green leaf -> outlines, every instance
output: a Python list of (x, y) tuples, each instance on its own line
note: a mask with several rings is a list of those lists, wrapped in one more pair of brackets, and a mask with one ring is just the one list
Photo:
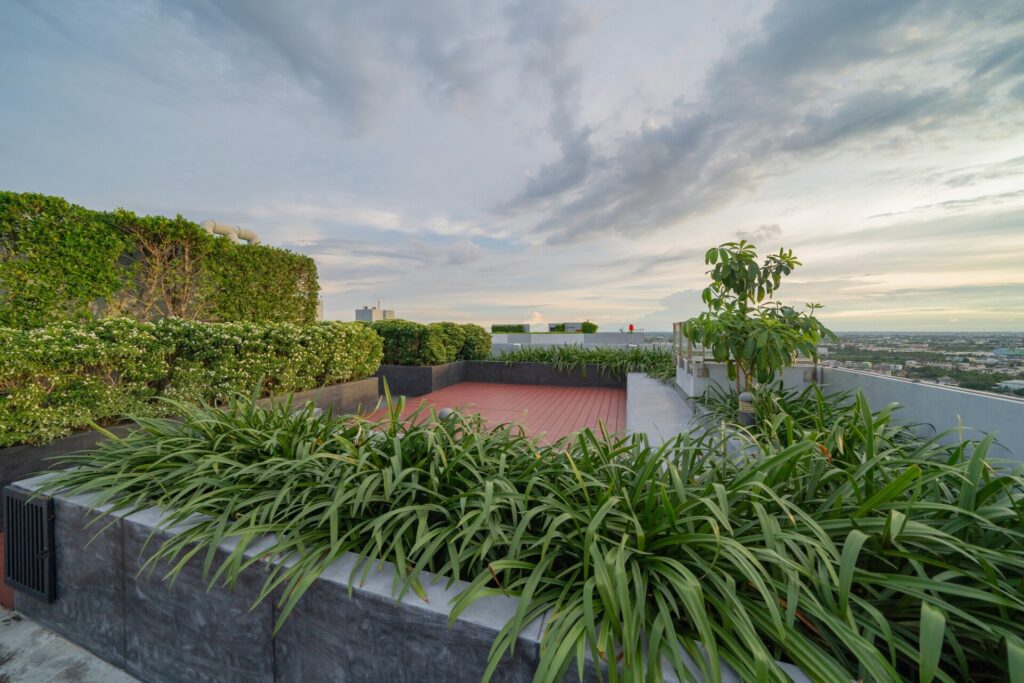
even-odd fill
[(934, 679), (938, 672), (946, 625), (944, 613), (927, 602), (922, 601), (920, 615), (919, 644), (919, 683), (929, 683)]

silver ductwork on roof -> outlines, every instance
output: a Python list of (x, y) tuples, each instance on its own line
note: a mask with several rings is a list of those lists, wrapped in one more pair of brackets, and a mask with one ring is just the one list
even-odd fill
[(220, 235), (228, 239), (233, 242), (240, 240), (244, 240), (250, 244), (260, 244), (260, 240), (257, 233), (249, 229), (212, 220), (205, 220), (200, 225), (208, 232), (215, 235)]

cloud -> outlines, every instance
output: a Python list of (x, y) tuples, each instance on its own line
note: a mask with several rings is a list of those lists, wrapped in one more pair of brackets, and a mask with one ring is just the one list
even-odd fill
[[(727, 204), (805, 157), (818, 157), (853, 145), (893, 150), (950, 125), (965, 130), (988, 127), (995, 136), (1000, 113), (1012, 116), (1016, 109), (1003, 92), (1017, 65), (1009, 47), (1000, 59), (988, 49), (991, 33), (1020, 19), (1019, 5), (1009, 2), (989, 6), (986, 14), (963, 2), (889, 2), (825, 3), (802, 0), (780, 0), (762, 22), (760, 35), (726, 54), (711, 72), (701, 97), (682, 97), (669, 121), (623, 135), (607, 153), (574, 156), (579, 163), (570, 182), (544, 165), (534, 177), (553, 208), (535, 222), (535, 231), (553, 243), (581, 241), (605, 234), (642, 235), (673, 226)], [(984, 77), (970, 77), (982, 68)], [(514, 211), (516, 201), (504, 207)]]
[(447, 254), (443, 260), (444, 265), (462, 265), (478, 261), (484, 252), (480, 246), (468, 240), (460, 240), (448, 248)]
[(551, 99), (551, 106), (548, 118), (548, 131), (559, 146), (560, 158), (542, 166), (529, 178), (523, 191), (507, 203), (505, 207), (525, 207), (570, 190), (587, 180), (594, 157), (590, 127), (579, 123), (581, 71), (572, 61), (571, 53), (574, 45), (590, 26), (590, 18), (582, 9), (559, 0), (541, 3), (523, 0), (509, 7), (506, 13), (510, 23), (508, 38), (511, 44), (521, 48), (524, 53), (523, 75), (528, 81), (536, 79), (543, 83)]
[(162, 5), (167, 15), (188, 21), (208, 51), (227, 60), (234, 75), (274, 85), (270, 75), (295, 84), (310, 96), (329, 105), (356, 133), (371, 125), (382, 110), (396, 102), (407, 88), (420, 87), (448, 101), (475, 95), (483, 82), (483, 65), (487, 64), (485, 37), (473, 30), (472, 14), (462, 2), (441, 0), (428, 5), (412, 0), (385, 0), (373, 2), (315, 0), (301, 3), (234, 2), (230, 0), (163, 0)]
[(1024, 190), (1016, 190), (1014, 191), (982, 195), (959, 199), (952, 199), (930, 204), (916, 206), (903, 211), (871, 215), (869, 218), (883, 218), (906, 214), (924, 212), (934, 210), (940, 210), (948, 212), (961, 212), (969, 210), (980, 210), (995, 207), (1006, 204), (1014, 204), (1024, 199)]
[(929, 177), (929, 181), (941, 183), (950, 188), (958, 188), (972, 186), (983, 182), (1024, 175), (1024, 155), (996, 162), (979, 164), (948, 170), (944, 170), (933, 174)]
[(772, 240), (776, 240), (782, 236), (782, 230), (778, 224), (764, 224), (753, 230), (749, 231), (738, 231), (735, 235), (740, 239), (756, 244)]

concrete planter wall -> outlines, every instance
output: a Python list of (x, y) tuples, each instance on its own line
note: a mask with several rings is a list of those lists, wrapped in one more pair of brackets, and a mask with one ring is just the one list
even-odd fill
[[(107, 437), (99, 432), (90, 430), (73, 434), (42, 445), (34, 445), (24, 444), (0, 449), (0, 488), (43, 471), (60, 467), (53, 459), (65, 455), (94, 448), (98, 442)], [(133, 423), (107, 427), (107, 430), (119, 435), (127, 433), (133, 427)], [(0, 506), (0, 523), (4, 513)]]
[(362, 379), (346, 382), (295, 393), (289, 397), (288, 395), (274, 396), (258, 400), (257, 404), (265, 407), (284, 402), (291, 398), (292, 405), (298, 408), (310, 402), (325, 412), (331, 412), (336, 415), (374, 411), (379, 400), (378, 381), (374, 376)]
[(412, 397), (426, 394), (462, 382), (479, 382), (560, 386), (625, 388), (625, 378), (604, 374), (599, 367), (591, 364), (568, 371), (556, 369), (554, 365), (546, 363), (507, 363), (500, 361), (458, 361), (454, 363), (436, 366), (416, 366), (382, 365), (377, 374), (381, 378), (380, 391), (383, 395), (384, 380), (386, 380), (392, 395)]
[[(450, 600), (468, 585), (460, 580), (447, 589), (439, 578), (423, 575), (426, 601), (410, 592), (398, 602), (393, 596), (395, 573), (391, 564), (374, 565), (364, 582), (349, 583), (358, 558), (348, 554), (329, 567), (313, 584), (275, 638), (271, 635), (278, 612), (271, 598), (251, 608), (268, 569), (258, 564), (246, 571), (234, 588), (218, 585), (208, 590), (201, 571), (204, 552), (192, 560), (171, 588), (162, 580), (166, 565), (140, 572), (155, 545), (181, 529), (161, 528), (162, 515), (156, 509), (99, 518), (86, 497), (55, 495), (55, 531), (58, 598), (50, 605), (17, 593), (16, 609), (144, 681), (171, 683), (201, 680), (236, 681), (420, 681), (475, 682), (481, 679), (493, 639), (516, 611), (518, 599), (494, 595), (478, 601), (449, 626)], [(545, 616), (528, 625), (520, 635), (513, 655), (504, 657), (492, 681), (531, 682), (537, 664)], [(783, 664), (789, 676), (800, 683), (810, 680), (794, 667)], [(16, 483), (22, 490), (37, 491), (42, 478)], [(267, 542), (249, 548), (246, 557), (259, 556)], [(234, 548), (227, 543), (217, 550), (220, 560)], [(593, 664), (588, 661), (584, 680), (594, 679)], [(689, 657), (681, 654), (699, 681), (701, 677)], [(735, 673), (726, 669), (722, 680), (739, 681)], [(579, 680), (573, 666), (564, 680)], [(665, 665), (666, 681), (676, 680)], [(148, 550), (143, 546), (152, 533)]]
[(391, 395), (412, 397), (426, 394), (463, 381), (463, 375), (464, 361), (458, 361), (453, 363), (434, 366), (410, 366), (382, 364), (377, 372), (377, 376), (380, 380), (379, 391), (383, 396), (385, 379)]
[(619, 388), (625, 388), (627, 379), (623, 376), (613, 376), (602, 371), (598, 365), (590, 364), (567, 371), (557, 369), (553, 364), (543, 363), (530, 363), (526, 362), (509, 364), (501, 361), (465, 361), (464, 381), (561, 386)]
[[(105, 438), (102, 433), (90, 430), (76, 433), (43, 445), (19, 445), (0, 449), (0, 487), (58, 466), (52, 459), (61, 456), (94, 448), (98, 442)], [(311, 401), (319, 408), (338, 414), (352, 413), (360, 410), (371, 411), (376, 407), (379, 397), (377, 390), (378, 382), (375, 377), (332, 385), (294, 394), (292, 401), (297, 408)], [(129, 423), (107, 428), (119, 436), (132, 430), (133, 424)], [(257, 401), (261, 405), (268, 406), (278, 401), (284, 401), (286, 397), (271, 397)], [(0, 521), (4, 512), (0, 508)]]

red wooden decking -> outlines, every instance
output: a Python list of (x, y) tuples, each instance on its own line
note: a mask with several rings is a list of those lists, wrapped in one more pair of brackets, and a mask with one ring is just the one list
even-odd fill
[[(402, 417), (408, 416), (423, 404), (425, 411), (451, 408), (478, 413), (491, 425), (516, 422), (530, 436), (541, 436), (549, 442), (587, 427), (597, 430), (599, 422), (604, 424), (610, 433), (622, 431), (625, 426), (626, 393), (624, 389), (501, 384), (470, 382), (463, 382), (426, 395), (408, 399)], [(378, 419), (386, 413), (379, 409), (373, 416)]]

